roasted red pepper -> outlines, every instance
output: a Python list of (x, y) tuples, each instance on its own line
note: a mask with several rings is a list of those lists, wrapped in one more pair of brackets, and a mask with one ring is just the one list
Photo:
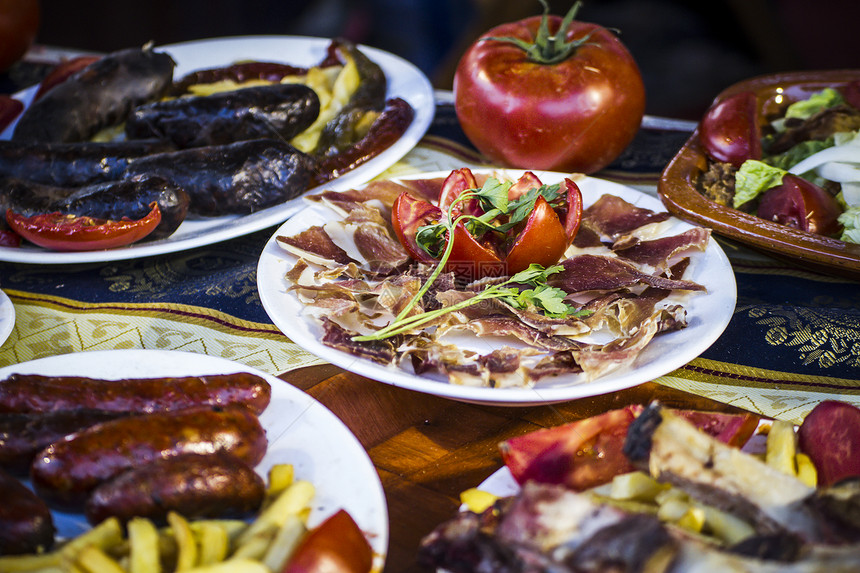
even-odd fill
[[(492, 216), (486, 203), (475, 194), (462, 195), (478, 188), (473, 174), (467, 169), (460, 169), (451, 173), (443, 183), (438, 206), (403, 192), (397, 199), (392, 208), (392, 224), (401, 244), (416, 261), (434, 265), (440, 261), (440, 253), (427, 251), (421, 244), (427, 242), (419, 237), (420, 231), (442, 221), (450, 209), (453, 222), (462, 217), (481, 218), (491, 225), (470, 226), (468, 219), (455, 223), (452, 234), (445, 231), (443, 246), (447, 246), (448, 236), (453, 236), (450, 255), (445, 264), (446, 270), (468, 279), (476, 279), (488, 276), (509, 276), (528, 268), (531, 263), (547, 267), (558, 262), (576, 234), (582, 214), (582, 197), (579, 189), (573, 181), (566, 178), (560, 183), (557, 191), (549, 194), (550, 200), (538, 194), (527, 214), (518, 216), (513, 210)], [(541, 182), (533, 173), (527, 172), (507, 190), (508, 203), (512, 205), (518, 200), (541, 189)]]
[(7, 210), (6, 219), (12, 230), (24, 239), (38, 246), (57, 251), (79, 251), (102, 250), (128, 245), (142, 239), (151, 233), (161, 221), (161, 213), (157, 203), (151, 203), (151, 210), (145, 217), (135, 220), (124, 217), (119, 220), (108, 220), (65, 214), (58, 212), (26, 216)]

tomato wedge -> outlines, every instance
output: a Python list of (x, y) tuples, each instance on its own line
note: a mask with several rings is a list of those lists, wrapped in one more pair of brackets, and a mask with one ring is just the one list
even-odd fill
[(43, 248), (59, 251), (80, 251), (103, 250), (127, 245), (143, 239), (157, 227), (161, 220), (161, 213), (157, 203), (153, 202), (149, 213), (141, 219), (133, 220), (124, 217), (119, 220), (96, 219), (91, 217), (70, 215), (57, 212), (27, 216), (16, 213), (9, 209), (6, 213), (6, 220), (12, 230), (24, 239)]
[(412, 258), (423, 263), (432, 264), (437, 260), (419, 246), (416, 239), (416, 234), (419, 228), (439, 220), (443, 214), (439, 208), (425, 201), (418, 199), (407, 193), (401, 193), (394, 202), (392, 209), (392, 222), (393, 228), (400, 242)]
[(758, 122), (758, 104), (754, 92), (741, 92), (725, 99), (708, 110), (702, 120), (699, 127), (701, 141), (707, 153), (717, 161), (729, 163), (738, 168), (748, 159), (760, 159), (762, 155), (761, 138), (761, 128)]
[[(578, 187), (571, 179), (564, 179), (559, 186), (560, 199), (553, 199), (553, 205), (542, 196), (536, 198), (532, 209), (525, 218), (503, 227), (510, 215), (505, 214), (497, 218), (499, 229), (486, 233), (479, 238), (471, 234), (463, 222), (457, 223), (451, 234), (451, 252), (444, 269), (470, 280), (491, 276), (510, 276), (527, 269), (531, 263), (547, 267), (559, 261), (577, 233), (582, 215), (582, 196)], [(424, 250), (417, 239), (418, 229), (439, 222), (450, 208), (454, 219), (462, 215), (478, 217), (486, 214), (477, 196), (454, 203), (463, 192), (478, 189), (475, 177), (467, 167), (452, 171), (442, 184), (438, 206), (404, 192), (395, 201), (392, 211), (392, 225), (401, 243), (414, 260), (427, 264), (438, 263), (440, 259)], [(542, 187), (541, 181), (531, 172), (526, 172), (506, 191), (509, 203), (518, 200), (531, 191)]]
[(373, 556), (372, 549), (361, 530), (350, 515), (346, 511), (341, 509), (309, 532), (280, 573), (365, 573), (371, 570)]

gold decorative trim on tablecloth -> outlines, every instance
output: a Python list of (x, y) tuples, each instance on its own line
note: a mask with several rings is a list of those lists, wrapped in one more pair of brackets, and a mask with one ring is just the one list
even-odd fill
[(771, 417), (799, 423), (812, 408), (821, 401), (831, 399), (847, 402), (860, 406), (860, 386), (856, 380), (819, 376), (812, 376), (755, 368), (700, 358), (696, 358), (683, 367), (665, 376), (658, 378), (655, 382)]
[(16, 316), (15, 325), (7, 341), (0, 348), (0, 367), (44, 357), (73, 352), (118, 349), (154, 349), (193, 352), (226, 358), (275, 375), (302, 367), (326, 363), (305, 351), (285, 337), (274, 325), (245, 321), (211, 309), (187, 305), (163, 303), (134, 304), (130, 303), (85, 303), (65, 298), (5, 290), (15, 307)]

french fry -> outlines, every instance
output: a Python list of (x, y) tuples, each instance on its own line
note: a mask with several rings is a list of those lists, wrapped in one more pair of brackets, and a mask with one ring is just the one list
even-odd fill
[(229, 552), (230, 546), (229, 534), (226, 527), (221, 526), (216, 522), (207, 522), (194, 530), (198, 540), (199, 552), (198, 563), (202, 566), (211, 565), (225, 560)]
[(196, 535), (200, 535), (201, 530), (211, 525), (215, 525), (224, 529), (227, 533), (231, 543), (233, 543), (240, 533), (246, 529), (248, 525), (246, 521), (238, 519), (202, 519), (189, 522), (189, 526)]
[(266, 553), (262, 559), (263, 564), (271, 571), (281, 571), (284, 565), (292, 555), (307, 532), (307, 528), (303, 519), (296, 515), (290, 515), (274, 537)]
[(795, 465), (796, 443), (797, 440), (793, 424), (783, 420), (774, 420), (767, 438), (765, 460), (768, 465), (782, 472), (793, 476), (797, 476), (797, 470)]
[(88, 573), (125, 573), (125, 571), (116, 560), (113, 559), (100, 548), (93, 545), (90, 545), (82, 549), (77, 557), (76, 564), (84, 571)]
[(267, 496), (272, 497), (277, 496), (293, 483), (295, 477), (294, 466), (291, 464), (275, 464), (269, 469), (268, 476)]
[(249, 540), (268, 531), (273, 535), (275, 531), (283, 525), (288, 515), (298, 514), (307, 508), (315, 493), (315, 488), (310, 482), (303, 480), (297, 480), (279, 495), (269, 506), (265, 508), (246, 530), (242, 532), (237, 540), (239, 546), (246, 544)]
[(809, 487), (817, 487), (817, 471), (811, 459), (805, 454), (801, 453), (797, 453), (795, 457), (795, 461), (797, 468), (797, 475), (799, 479)]
[(89, 546), (93, 546), (102, 550), (119, 545), (123, 540), (123, 534), (121, 525), (118, 519), (114, 518), (108, 518), (95, 526), (90, 530), (71, 540), (59, 550), (60, 556), (64, 563), (74, 563), (82, 550)]
[(268, 550), (277, 533), (276, 527), (270, 527), (259, 531), (247, 538), (243, 538), (231, 556), (231, 558), (248, 559), (261, 561)]
[(160, 573), (161, 569), (160, 558), (161, 553), (159, 545), (159, 533), (156, 527), (150, 520), (138, 517), (130, 520), (127, 525), (129, 545), (129, 573)]
[(660, 483), (649, 475), (643, 472), (632, 472), (615, 476), (612, 480), (609, 496), (614, 499), (619, 499), (646, 502), (655, 502), (657, 495), (662, 491), (668, 489), (669, 485)]
[(460, 499), (461, 503), (465, 504), (469, 510), (475, 513), (481, 513), (493, 505), (499, 497), (488, 492), (475, 488), (470, 488), (460, 493)]
[(168, 523), (172, 529), (178, 546), (177, 555), (176, 572), (185, 571), (193, 568), (197, 565), (198, 555), (197, 542), (187, 520), (176, 512), (169, 512), (167, 516)]
[(261, 563), (250, 559), (240, 559), (232, 558), (225, 561), (211, 565), (198, 567), (188, 570), (188, 573), (273, 573)]
[(755, 530), (750, 524), (735, 516), (711, 506), (696, 504), (704, 513), (706, 527), (714, 536), (730, 545), (734, 544), (754, 534)]
[(695, 505), (690, 505), (686, 512), (676, 521), (677, 525), (691, 531), (700, 532), (703, 530), (706, 520), (706, 513), (702, 508)]
[(0, 571), (7, 573), (28, 573), (37, 571), (41, 572), (56, 571), (62, 571), (62, 560), (59, 552), (53, 552), (37, 555), (22, 555), (0, 556)]

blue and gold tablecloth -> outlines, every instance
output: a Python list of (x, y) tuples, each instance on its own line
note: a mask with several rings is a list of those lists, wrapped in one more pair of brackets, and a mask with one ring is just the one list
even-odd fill
[[(0, 349), (0, 366), (62, 353), (120, 348), (174, 349), (222, 356), (276, 374), (322, 362), (294, 344), (271, 323), (261, 304), (256, 287), (256, 261), (275, 228), (227, 241), (178, 253), (126, 261), (73, 265), (38, 265), (0, 263), (0, 286), (15, 304), (16, 320), (12, 333)], [(656, 382), (761, 413), (797, 422), (818, 401), (831, 398), (860, 404), (860, 283), (810, 273), (720, 240), (732, 263), (738, 286), (738, 301), (732, 320), (719, 340), (698, 358)], [(599, 175), (656, 195), (656, 177), (688, 135), (678, 124), (650, 117), (629, 150)], [(382, 176), (483, 165), (482, 158), (467, 146), (445, 94), (441, 94), (434, 123), (421, 143)]]

